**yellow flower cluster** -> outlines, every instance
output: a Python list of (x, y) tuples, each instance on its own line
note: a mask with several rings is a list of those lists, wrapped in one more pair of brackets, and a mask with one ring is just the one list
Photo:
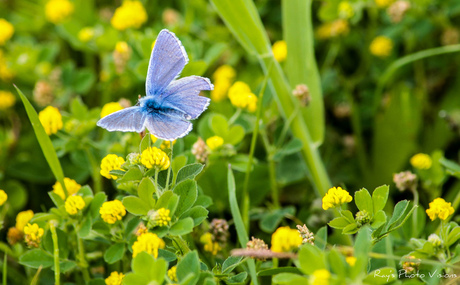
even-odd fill
[[(171, 148), (171, 141), (163, 141), (160, 146), (160, 147), (162, 150)], [(150, 137), (152, 141), (152, 143), (155, 143), (158, 139), (152, 134), (151, 133)], [(173, 140), (172, 143), (172, 145), (176, 145), (175, 144), (177, 140)]]
[(200, 241), (203, 245), (204, 243), (204, 250), (211, 253), (213, 255), (217, 255), (218, 252), (222, 249), (218, 242), (213, 241), (213, 237), (211, 233), (207, 232), (200, 237)]
[(245, 83), (240, 81), (236, 81), (230, 88), (228, 92), (228, 96), (232, 104), (237, 108), (246, 109), (250, 112), (256, 111), (257, 107), (257, 97), (251, 92), (250, 87)]
[(78, 195), (72, 195), (67, 198), (65, 202), (65, 208), (67, 213), (71, 215), (73, 215), (77, 214), (79, 210), (81, 210), (85, 207), (85, 203), (82, 197)]
[(345, 203), (348, 203), (352, 201), (352, 198), (346, 190), (344, 190), (340, 187), (332, 187), (334, 188), (330, 188), (326, 194), (322, 199), (322, 208), (325, 210), (339, 206)]
[(281, 62), (285, 61), (285, 60), (287, 56), (287, 45), (285, 41), (281, 40), (282, 41), (277, 41), (273, 44), (272, 48), (272, 52), (276, 61)]
[(13, 35), (14, 33), (14, 26), (6, 20), (2, 18), (0, 18), (0, 46), (4, 45)]
[(289, 228), (291, 227), (285, 226), (287, 227), (280, 227), (272, 234), (271, 245), (271, 250), (274, 252), (288, 252), (297, 249), (302, 243), (302, 238), (298, 230)]
[(19, 212), (16, 218), (16, 223), (15, 228), (20, 231), (23, 232), (25, 227), (33, 217), (34, 216), (34, 212), (31, 210), (27, 210), (25, 211)]
[(385, 58), (383, 57), (388, 57), (391, 53), (393, 47), (393, 43), (391, 39), (387, 37), (383, 36), (377, 36), (371, 43), (369, 48), (371, 53), (375, 56)]
[(117, 200), (113, 200), (113, 201), (104, 202), (101, 207), (99, 211), (100, 214), (103, 221), (109, 224), (113, 224), (117, 221), (122, 219), (126, 214), (126, 210), (124, 206), (121, 201)]
[(214, 72), (213, 77), (214, 88), (211, 92), (211, 99), (216, 102), (221, 101), (225, 99), (229, 88), (236, 75), (235, 70), (231, 66), (227, 65), (222, 65)]
[(16, 100), (14, 96), (11, 92), (7, 91), (0, 90), (0, 110), (5, 110), (13, 106), (14, 105)]
[(331, 274), (328, 270), (324, 269), (318, 269), (320, 270), (315, 270), (309, 280), (311, 285), (328, 285), (330, 284)]
[(128, 0), (123, 2), (122, 6), (118, 7), (115, 12), (111, 20), (111, 23), (114, 28), (118, 30), (125, 30), (129, 28), (140, 28), (147, 20), (147, 14), (145, 9), (140, 1), (130, 1)]
[(170, 268), (167, 273), (168, 277), (172, 282), (176, 282), (178, 281), (177, 276), (177, 268), (178, 267), (174, 266)]
[(74, 7), (73, 3), (67, 0), (50, 0), (46, 3), (45, 10), (45, 14), (48, 21), (52, 23), (57, 24), (64, 22), (73, 12), (74, 11)]
[(166, 226), (167, 226), (171, 220), (170, 214), (170, 210), (169, 209), (161, 208), (157, 210), (151, 215), (151, 220), (155, 226), (161, 226), (159, 227)]
[(332, 22), (327, 23), (323, 24), (319, 27), (318, 28), (316, 32), (317, 37), (321, 39), (325, 39), (337, 37), (339, 36), (348, 34), (349, 30), (349, 25), (347, 21), (343, 19), (339, 19)]
[(32, 224), (28, 223), (24, 228), (25, 240), (28, 246), (38, 247), (39, 244), (44, 233), (44, 229), (40, 228), (37, 223)]
[(133, 257), (136, 257), (140, 252), (144, 251), (148, 253), (153, 255), (156, 259), (158, 256), (158, 249), (163, 249), (165, 246), (165, 242), (155, 234), (153, 233), (145, 233), (139, 236), (138, 237), (136, 243), (135, 241), (132, 247), (133, 251)]
[(346, 19), (352, 18), (354, 14), (354, 10), (350, 2), (346, 1), (341, 1), (338, 6), (338, 8), (339, 16)]
[(156, 168), (160, 170), (165, 170), (169, 168), (170, 164), (170, 160), (167, 154), (158, 148), (154, 147), (149, 147), (143, 151), (141, 155), (141, 163), (146, 167), (150, 169), (152, 168)]
[[(79, 185), (75, 180), (65, 177), (64, 180), (65, 187), (69, 196), (73, 195), (79, 191), (81, 187), (80, 183)], [(61, 184), (58, 180), (53, 186), (53, 192), (60, 196), (64, 201), (66, 199), (64, 190), (63, 189)]]
[(419, 154), (414, 155), (410, 160), (411, 165), (415, 168), (420, 169), (427, 170), (425, 169), (430, 169), (432, 165), (432, 160), (430, 156), (426, 154), (422, 153), (417, 153)]
[(377, 6), (377, 7), (381, 8), (385, 8), (391, 5), (394, 1), (395, 0), (374, 0)]
[(101, 115), (100, 113), (101, 118), (102, 118), (117, 111), (122, 110), (123, 108), (119, 102), (111, 102), (104, 105), (101, 110)]
[(2, 206), (7, 200), (8, 196), (4, 190), (0, 189), (0, 206)]
[(94, 35), (94, 29), (91, 27), (86, 27), (82, 29), (81, 29), (78, 34), (78, 38), (81, 42), (86, 43), (93, 39)]
[(206, 144), (212, 152), (213, 151), (219, 149), (224, 143), (224, 139), (218, 136), (214, 136), (212, 137), (211, 137), (206, 140)]
[(117, 179), (118, 177), (110, 174), (110, 171), (114, 170), (118, 170), (122, 168), (121, 167), (125, 162), (124, 158), (120, 157), (115, 154), (108, 154), (107, 156), (102, 159), (100, 168), (101, 166), (100, 174), (105, 177), (109, 179)]
[(432, 221), (438, 218), (442, 220), (446, 220), (448, 216), (452, 215), (455, 211), (450, 202), (446, 202), (443, 198), (436, 198), (430, 203), (429, 204), (429, 209), (426, 210), (427, 215), (429, 216)]
[(39, 112), (39, 119), (44, 128), (46, 133), (49, 135), (57, 133), (58, 131), (59, 130), (63, 128), (63, 124), (62, 117), (58, 109), (54, 107), (50, 106), (48, 106), (43, 110)]
[(109, 277), (105, 279), (105, 284), (108, 285), (121, 285), (123, 280), (123, 278), (126, 276), (122, 273), (119, 273), (115, 271), (113, 273), (112, 271)]

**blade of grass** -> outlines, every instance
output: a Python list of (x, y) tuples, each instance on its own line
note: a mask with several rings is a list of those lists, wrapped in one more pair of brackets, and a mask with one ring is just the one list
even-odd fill
[[(227, 180), (228, 178), (228, 190), (230, 207), (236, 229), (239, 242), (241, 245), (241, 247), (245, 247), (248, 241), (248, 235), (240, 213), (236, 196), (235, 182), (233, 173), (229, 164)], [(251, 277), (253, 285), (258, 285), (258, 282), (256, 270), (255, 263), (253, 259), (247, 259), (246, 261), (249, 269), (249, 273)]]
[[(221, 17), (235, 37), (246, 50), (249, 54), (256, 55), (266, 75), (268, 72), (268, 67), (273, 64), (273, 71), (271, 72), (269, 85), (280, 110), (280, 112), (286, 121), (295, 110), (295, 106), (298, 102), (291, 94), (292, 90), (288, 83), (279, 63), (274, 58), (271, 49), (269, 41), (254, 3), (250, 0), (210, 0)], [(330, 181), (318, 151), (318, 143), (312, 139), (308, 126), (300, 112), (293, 120), (291, 124), (291, 130), (294, 136), (300, 139), (303, 143), (303, 147), (302, 152), (311, 176), (312, 183), (318, 194), (322, 197), (331, 186)]]
[(51, 221), (50, 225), (50, 229), (53, 243), (54, 251), (53, 250), (54, 261), (55, 285), (59, 285), (60, 283), (60, 270), (59, 255), (59, 251), (58, 238), (55, 226)]
[(47, 161), (57, 181), (59, 181), (64, 191), (66, 198), (68, 194), (64, 181), (64, 174), (58, 158), (53, 145), (49, 137), (46, 133), (40, 121), (37, 113), (27, 98), (18, 87), (14, 85), (24, 105), (29, 119), (31, 123), (40, 146)]
[(286, 74), (291, 85), (293, 87), (299, 84), (307, 84), (311, 98), (310, 106), (301, 109), (304, 117), (307, 124), (313, 141), (320, 145), (323, 142), (325, 125), (323, 97), (322, 93), (320, 77), (314, 52), (314, 45), (313, 30), (311, 16), (311, 0), (282, 0), (282, 18), (284, 38), (287, 44), (288, 50), (286, 62)]

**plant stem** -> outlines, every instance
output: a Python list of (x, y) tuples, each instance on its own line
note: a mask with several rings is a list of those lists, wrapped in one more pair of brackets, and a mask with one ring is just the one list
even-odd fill
[(88, 268), (88, 264), (85, 257), (85, 252), (84, 247), (83, 240), (80, 236), (77, 229), (77, 227), (74, 223), (74, 229), (77, 237), (78, 247), (78, 252), (79, 264), (78, 264), (81, 269), (83, 277), (83, 278), (87, 284), (91, 279), (89, 273)]
[[(416, 233), (418, 226), (418, 212), (419, 211), (415, 210), (412, 215), (412, 237), (416, 238), (417, 237)], [(414, 205), (417, 206), (418, 206), (419, 202), (419, 195), (417, 189), (414, 187), (415, 188), (411, 189), (414, 197)]]
[(4, 255), (3, 272), (3, 285), (7, 285), (7, 254), (5, 251)]
[(60, 269), (59, 256), (59, 252), (58, 239), (56, 230), (55, 226), (51, 221), (50, 225), (50, 229), (52, 237), (53, 244), (54, 250), (53, 254), (54, 258), (54, 265), (55, 285), (60, 285)]
[(161, 194), (160, 188), (158, 184), (158, 175), (159, 171), (157, 167), (155, 170), (154, 180), (154, 184), (156, 189), (157, 198), (159, 198), (160, 197), (162, 193)]
[(178, 249), (181, 251), (182, 255), (186, 255), (187, 253), (191, 251), (186, 242), (181, 236), (173, 236), (175, 237), (170, 237), (172, 241), (174, 241), (176, 244)]
[(99, 172), (99, 165), (96, 160), (90, 148), (85, 148), (85, 151), (91, 167), (91, 174), (93, 181), (94, 193), (96, 194), (102, 191), (102, 183), (101, 176)]
[(169, 160), (170, 158), (170, 165), (168, 169), (166, 183), (165, 187), (165, 191), (168, 191), (169, 187), (169, 186), (170, 175), (172, 167), (171, 164), (172, 166), (173, 149), (173, 141), (170, 141), (170, 146), (171, 150)]
[(228, 123), (229, 126), (231, 126), (236, 120), (240, 115), (242, 113), (242, 109), (240, 108), (239, 107), (229, 120)]

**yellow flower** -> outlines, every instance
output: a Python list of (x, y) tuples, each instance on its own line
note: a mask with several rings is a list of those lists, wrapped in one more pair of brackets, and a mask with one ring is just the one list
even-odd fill
[[(79, 191), (81, 187), (80, 183), (79, 185), (75, 180), (65, 177), (64, 180), (65, 187), (67, 191), (68, 196), (72, 196), (73, 195)], [(64, 201), (66, 199), (64, 191), (60, 182), (58, 180), (53, 186), (53, 192), (60, 196)]]
[(114, 28), (118, 30), (124, 30), (128, 28), (140, 28), (147, 20), (147, 14), (145, 9), (140, 1), (130, 1), (128, 0), (123, 2), (122, 6), (118, 7), (115, 12), (111, 20), (111, 23)]
[(101, 118), (102, 118), (110, 114), (123, 109), (123, 108), (119, 102), (112, 102), (105, 104), (102, 109), (100, 114)]
[(346, 261), (352, 268), (355, 264), (357, 259), (355, 258), (357, 257), (352, 256), (348, 256), (346, 257)]
[[(169, 141), (163, 141), (160, 146), (160, 147), (162, 150), (171, 148), (171, 142)], [(153, 144), (154, 143), (158, 140), (153, 134), (152, 134), (150, 134), (150, 136)], [(177, 140), (173, 140), (172, 143), (173, 146), (175, 144)]]
[(39, 119), (44, 128), (46, 133), (49, 135), (57, 133), (58, 131), (59, 130), (63, 128), (63, 124), (62, 117), (58, 109), (54, 107), (50, 106), (48, 106), (43, 110), (39, 112)]
[(16, 223), (15, 228), (22, 232), (24, 231), (24, 228), (34, 216), (34, 212), (32, 210), (29, 210), (25, 211), (19, 212), (16, 218)]
[(213, 77), (214, 88), (211, 92), (211, 99), (216, 102), (222, 101), (226, 98), (227, 92), (230, 87), (232, 82), (236, 75), (235, 70), (231, 66), (227, 65), (222, 65), (214, 72)]
[(172, 267), (168, 270), (167, 274), (169, 278), (172, 282), (176, 282), (178, 281), (176, 271), (177, 273), (177, 268), (178, 267), (174, 266)]
[(154, 213), (150, 214), (149, 212), (149, 217), (152, 222), (154, 226), (160, 226), (158, 227), (167, 226), (171, 220), (170, 214), (170, 210), (169, 209), (161, 208), (155, 211), (153, 210), (152, 212)]
[(348, 34), (349, 30), (349, 25), (347, 21), (343, 19), (339, 19), (332, 22), (323, 24), (317, 29), (316, 33), (318, 38), (323, 39), (325, 39), (337, 37), (341, 35), (345, 35)]
[(414, 155), (410, 160), (411, 165), (415, 168), (420, 169), (430, 169), (432, 165), (432, 160), (430, 156), (426, 154), (421, 153), (417, 153), (419, 154)]
[(152, 168), (156, 168), (160, 170), (165, 170), (169, 168), (170, 164), (170, 160), (167, 154), (158, 148), (154, 147), (149, 147), (143, 151), (141, 155), (141, 163), (146, 167), (150, 169)]
[(14, 96), (11, 92), (7, 91), (0, 90), (0, 110), (5, 110), (13, 106), (14, 105), (16, 100)]
[(246, 109), (250, 112), (254, 112), (257, 108), (257, 102), (258, 98), (251, 92), (250, 87), (245, 83), (240, 81), (236, 81), (230, 88), (228, 92), (228, 96), (232, 104), (237, 108)]
[(446, 202), (443, 198), (436, 198), (430, 203), (429, 204), (429, 209), (426, 210), (427, 215), (429, 216), (432, 221), (438, 218), (442, 220), (446, 220), (448, 216), (452, 215), (455, 211), (450, 202)]
[(126, 162), (125, 161), (122, 157), (120, 157), (115, 154), (108, 154), (107, 156), (102, 159), (100, 168), (101, 166), (100, 174), (105, 177), (109, 179), (117, 179), (118, 177), (110, 174), (110, 171), (115, 170), (120, 170), (122, 165)]
[(209, 232), (204, 234), (200, 237), (200, 241), (203, 245), (204, 243), (204, 250), (211, 253), (213, 255), (217, 255), (218, 252), (223, 249), (221, 247), (217, 242), (213, 241), (213, 235)]
[(113, 273), (112, 271), (109, 277), (105, 279), (105, 284), (108, 285), (121, 285), (123, 280), (123, 278), (126, 276), (122, 273), (119, 273), (115, 271)]
[(329, 271), (325, 269), (318, 269), (320, 270), (315, 270), (310, 278), (310, 284), (313, 285), (329, 285), (330, 283), (330, 281), (331, 275)]
[(61, 23), (67, 19), (73, 12), (74, 11), (74, 7), (73, 3), (67, 0), (49, 0), (46, 5), (45, 8), (45, 13), (47, 20), (51, 22), (52, 23), (57, 24)]
[(354, 16), (354, 11), (352, 5), (347, 1), (341, 1), (338, 6), (338, 10), (339, 14), (342, 18), (348, 19)]
[(67, 198), (65, 202), (65, 208), (67, 213), (71, 215), (73, 215), (77, 214), (79, 210), (81, 210), (85, 207), (85, 203), (82, 197), (77, 195), (72, 195)]
[(33, 224), (28, 223), (24, 228), (25, 240), (28, 246), (32, 247), (38, 247), (39, 244), (44, 233), (44, 230), (38, 226), (39, 225), (35, 223)]
[(163, 249), (165, 246), (165, 242), (155, 234), (153, 233), (145, 233), (139, 236), (138, 237), (136, 243), (135, 241), (132, 247), (133, 251), (133, 257), (136, 257), (140, 252), (144, 251), (148, 253), (153, 255), (156, 259), (158, 256), (158, 249)]
[(117, 200), (113, 200), (113, 201), (104, 202), (101, 207), (99, 212), (103, 221), (109, 224), (113, 224), (117, 221), (122, 219), (122, 217), (126, 215), (126, 211), (124, 206), (121, 201)]
[(234, 69), (231, 66), (227, 65), (222, 65), (214, 72), (213, 77), (214, 80), (221, 80), (225, 79), (230, 81), (234, 79), (236, 75), (236, 73)]
[(388, 57), (391, 53), (393, 47), (393, 43), (391, 39), (387, 37), (383, 36), (377, 36), (371, 43), (369, 48), (371, 53), (376, 56), (381, 57)]
[(13, 35), (14, 33), (14, 26), (6, 20), (2, 18), (0, 18), (0, 46), (4, 45)]
[(116, 43), (115, 50), (116, 51), (121, 54), (125, 54), (130, 52), (130, 48), (126, 41), (120, 41)]
[(209, 149), (213, 151), (221, 147), (224, 143), (224, 139), (218, 136), (214, 136), (212, 137), (211, 137), (206, 140), (206, 144), (209, 148)]
[(374, 0), (377, 6), (377, 7), (381, 8), (385, 8), (391, 5), (394, 1), (395, 0)]
[(94, 29), (91, 27), (86, 27), (82, 29), (81, 29), (78, 34), (78, 38), (81, 42), (85, 43), (90, 41), (94, 36)]
[(2, 206), (7, 200), (8, 196), (4, 190), (0, 189), (0, 206)]
[(344, 190), (340, 187), (332, 187), (334, 188), (330, 188), (326, 194), (322, 199), (322, 206), (324, 210), (325, 210), (339, 206), (345, 203), (348, 203), (352, 201), (352, 198), (346, 190)]
[(274, 252), (288, 252), (297, 249), (302, 243), (302, 238), (299, 232), (295, 229), (291, 229), (291, 228), (287, 226), (285, 227), (279, 227), (272, 235), (271, 244), (271, 250)]
[(277, 41), (273, 44), (272, 49), (272, 50), (275, 60), (279, 62), (283, 62), (286, 59), (287, 55), (287, 45), (285, 41)]

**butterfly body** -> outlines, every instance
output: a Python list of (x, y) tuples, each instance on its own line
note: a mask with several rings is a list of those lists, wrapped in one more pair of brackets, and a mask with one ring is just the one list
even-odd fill
[(127, 108), (111, 114), (98, 121), (97, 125), (110, 131), (141, 132), (147, 129), (158, 138), (166, 140), (173, 140), (184, 136), (189, 133), (192, 128), (192, 123), (188, 121), (195, 119), (209, 106), (210, 99), (199, 95), (201, 90), (212, 90), (213, 86), (207, 77), (192, 76), (176, 79), (188, 61), (188, 57), (178, 38), (172, 33), (167, 30), (162, 30), (158, 37), (150, 59), (146, 82), (146, 92), (147, 96), (140, 98), (136, 106)]

